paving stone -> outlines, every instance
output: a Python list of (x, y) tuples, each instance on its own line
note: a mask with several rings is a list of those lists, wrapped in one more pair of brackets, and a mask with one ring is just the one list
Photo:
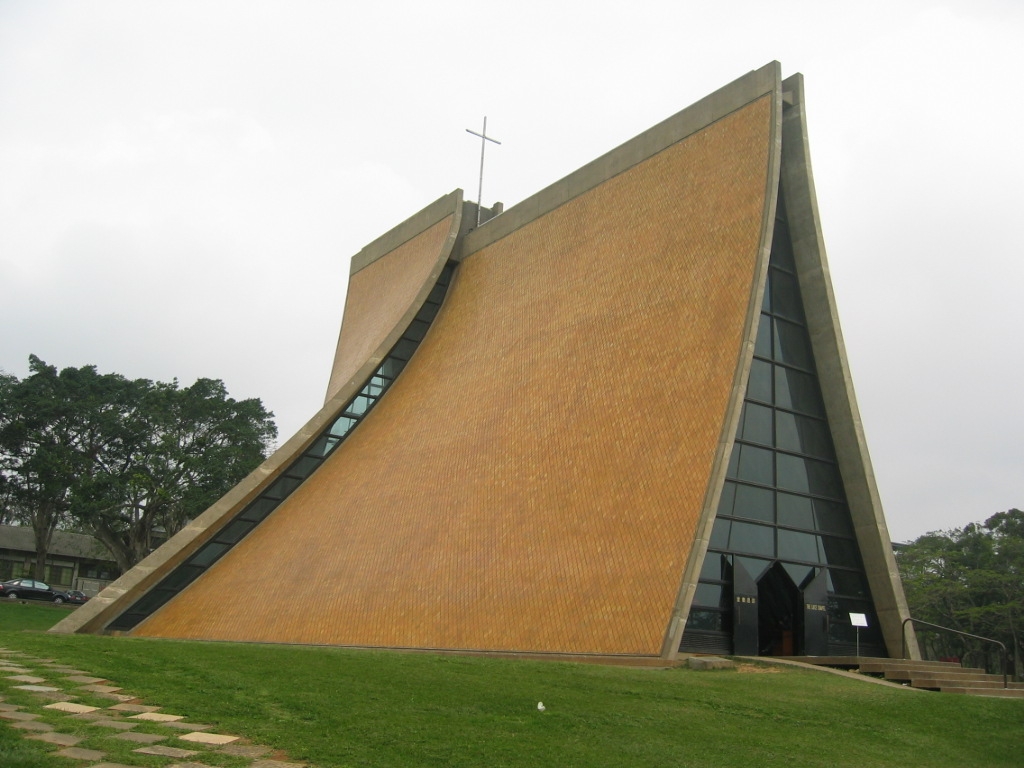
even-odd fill
[(9, 712), (16, 711), (21, 709), (20, 705), (16, 705), (7, 703), (0, 702), (0, 712)]
[[(131, 766), (123, 764), (117, 763), (103, 762), (92, 766), (89, 768), (137, 768), (137, 766)], [(169, 766), (168, 768), (174, 768)], [(208, 766), (204, 768), (209, 768)]]
[(232, 744), (223, 747), (220, 751), (226, 754), (243, 757), (258, 758), (272, 751), (270, 747), (259, 745), (244, 745)]
[(179, 757), (183, 758), (192, 756), (199, 753), (196, 751), (164, 746), (156, 745), (133, 750), (134, 753), (170, 757)]
[(162, 723), (163, 726), (186, 731), (204, 731), (213, 728), (213, 726), (208, 724), (194, 723), (190, 723), (182, 721), (171, 721), (169, 722)]
[(21, 665), (6, 663), (0, 663), (0, 671), (5, 672), (12, 672), (16, 674), (21, 673), (26, 673), (30, 671), (27, 667)]
[(197, 732), (182, 734), (179, 738), (184, 741), (212, 745), (225, 745), (238, 741), (241, 737), (221, 734)]
[(12, 711), (4, 711), (0, 713), (0, 719), (12, 721), (26, 721), (38, 719), (39, 715), (28, 712)]
[(259, 760), (251, 764), (250, 768), (307, 768), (306, 764), (272, 760)]
[(134, 719), (151, 722), (166, 722), (183, 720), (185, 716), (167, 714), (153, 711), (155, 712), (145, 712), (130, 716), (130, 719)]
[(70, 734), (54, 732), (47, 732), (27, 736), (27, 738), (67, 747), (74, 746), (83, 740), (83, 737), (74, 736)]
[(76, 747), (72, 747), (58, 751), (52, 754), (65, 757), (76, 759), (93, 761), (102, 759), (105, 754), (101, 751)]
[(111, 713), (103, 709), (98, 709), (95, 711), (78, 713), (71, 715), (72, 718), (86, 720), (98, 720), (112, 717)]
[[(184, 763), (173, 763), (165, 767), (167, 768), (212, 768), (206, 764), (194, 762), (186, 762)], [(101, 768), (97, 766), (93, 768)]]
[(72, 702), (57, 702), (45, 706), (44, 708), (56, 710), (74, 714), (82, 714), (94, 712), (101, 708), (95, 707)]
[(136, 698), (135, 696), (126, 694), (112, 693), (96, 693), (95, 695), (100, 698), (121, 703), (129, 702)]
[(46, 682), (46, 679), (41, 677), (24, 674), (19, 674), (17, 675), (6, 677), (7, 680), (24, 683), (42, 683)]
[(110, 737), (142, 744), (153, 744), (162, 741), (164, 741), (169, 737), (156, 734), (129, 732), (115, 734)]
[(92, 684), (78, 687), (78, 690), (94, 693), (113, 693), (122, 690), (120, 687), (107, 685)]
[(55, 687), (31, 684), (12, 686), (16, 689), (37, 692), (59, 692), (60, 689)]
[(138, 723), (135, 723), (122, 720), (106, 719), (99, 719), (92, 722), (95, 725), (122, 731), (127, 731), (137, 727)]
[(139, 704), (123, 703), (109, 707), (110, 710), (117, 711), (141, 713), (152, 712), (159, 710), (161, 707), (143, 705)]
[(53, 671), (61, 674), (68, 675), (83, 676), (88, 674), (87, 672), (71, 667), (58, 665), (48, 667)]
[(70, 682), (82, 684), (90, 684), (101, 683), (105, 681), (105, 678), (100, 678), (83, 675), (75, 674), (64, 678)]
[(53, 726), (46, 722), (28, 721), (22, 722), (14, 722), (11, 724), (13, 728), (24, 730), (39, 731), (50, 731), (55, 730)]

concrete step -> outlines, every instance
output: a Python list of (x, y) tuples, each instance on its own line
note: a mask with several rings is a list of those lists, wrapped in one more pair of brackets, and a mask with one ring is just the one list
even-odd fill
[(900, 659), (889, 659), (858, 657), (802, 657), (796, 660), (806, 663), (857, 670), (862, 673), (895, 682), (903, 682), (911, 687), (948, 693), (1005, 698), (1024, 698), (1024, 683), (1011, 682), (1004, 688), (1004, 676), (989, 674), (979, 668), (965, 668), (954, 662), (923, 661)]

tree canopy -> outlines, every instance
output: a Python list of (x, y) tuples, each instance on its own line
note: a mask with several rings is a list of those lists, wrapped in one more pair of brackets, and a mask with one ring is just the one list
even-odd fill
[(70, 526), (97, 536), (110, 550), (124, 571), (149, 554), (157, 530), (173, 535), (263, 461), (277, 434), (272, 418), (259, 399), (233, 400), (220, 380), (200, 379), (190, 386), (98, 373), (94, 366), (58, 370), (31, 355), (28, 376), (23, 379), (0, 373), (0, 499), (7, 519), (33, 526), (37, 543), (36, 577), (40, 579), (54, 529)]
[[(1024, 650), (1024, 511), (1011, 509), (992, 516), (982, 523), (973, 523), (961, 528), (926, 534), (897, 550), (896, 555), (912, 617), (1000, 641), (1006, 646), (1017, 674), (1021, 673)], [(948, 634), (926, 632), (919, 638), (938, 655), (967, 657), (979, 666), (992, 665), (991, 646), (984, 647)]]

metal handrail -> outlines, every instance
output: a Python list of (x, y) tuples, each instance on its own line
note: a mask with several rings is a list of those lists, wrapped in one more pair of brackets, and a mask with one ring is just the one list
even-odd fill
[(964, 632), (910, 617), (909, 617), (902, 622), (903, 659), (909, 659), (907, 654), (908, 648), (906, 630), (906, 625), (911, 622), (928, 626), (928, 627), (960, 635), (966, 637), (998, 645), (1001, 651), (1004, 683), (1004, 688), (1008, 688), (1008, 676), (1007, 672), (1008, 658), (1007, 650), (1004, 644), (1000, 641)]

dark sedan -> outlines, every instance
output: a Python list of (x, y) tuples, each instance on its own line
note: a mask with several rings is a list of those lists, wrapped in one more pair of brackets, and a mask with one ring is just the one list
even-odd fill
[(0, 598), (36, 600), (41, 600), (59, 604), (69, 602), (67, 593), (53, 588), (41, 581), (24, 578), (20, 578), (0, 583)]

